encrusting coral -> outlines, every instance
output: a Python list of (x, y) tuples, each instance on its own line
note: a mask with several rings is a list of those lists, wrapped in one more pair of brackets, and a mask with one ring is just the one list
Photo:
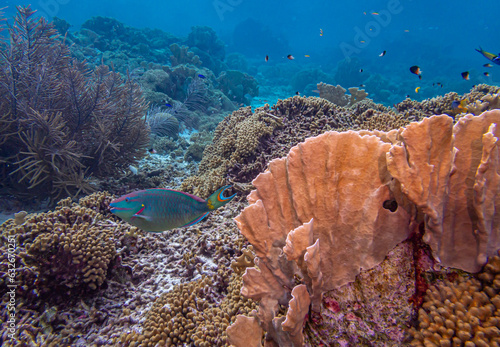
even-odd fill
[(410, 330), (414, 339), (410, 345), (415, 346), (476, 346), (481, 347), (500, 346), (500, 257), (497, 255), (492, 257), (477, 278), (464, 275), (455, 275), (456, 279), (447, 279), (436, 284), (429, 288), (423, 304), (418, 313), (418, 327)]
[(498, 136), (495, 124), (500, 122), (500, 110), (493, 110), (477, 116), (465, 115), (453, 127), (453, 120), (446, 115), (434, 116), (387, 133), (366, 131), (330, 132), (307, 140), (292, 149), (286, 158), (272, 160), (267, 170), (252, 182), (256, 189), (247, 196), (250, 204), (236, 219), (238, 228), (254, 247), (256, 268), (247, 268), (243, 278), (242, 295), (261, 302), (256, 317), (259, 324), (267, 333), (266, 339), (277, 344), (297, 344), (298, 331), (291, 329), (287, 332), (276, 315), (278, 304), (292, 306), (291, 293), (298, 283), (305, 285), (311, 300), (313, 313), (320, 311), (322, 293), (352, 282), (362, 269), (370, 269), (381, 263), (387, 253), (423, 223), (425, 234), (423, 240), (429, 243), (436, 260), (445, 266), (449, 266), (476, 273), (500, 247), (498, 243), (498, 210), (500, 205), (497, 140)]

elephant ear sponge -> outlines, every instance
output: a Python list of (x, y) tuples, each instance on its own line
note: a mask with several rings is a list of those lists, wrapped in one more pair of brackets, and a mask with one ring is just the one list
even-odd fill
[(401, 183), (403, 193), (426, 215), (424, 241), (431, 246), (435, 258), (444, 266), (453, 267), (469, 272), (479, 272), (489, 256), (493, 256), (500, 247), (500, 161), (498, 144), (500, 117), (500, 110), (486, 111), (478, 117), (470, 114), (463, 116), (454, 126), (451, 118), (445, 115), (429, 117), (418, 123), (413, 123), (398, 132), (398, 143), (392, 146), (386, 157), (390, 174)]
[(257, 190), (252, 191), (248, 197), (250, 205), (236, 218), (237, 224), (242, 233), (252, 244), (258, 257), (264, 259), (271, 257), (270, 246), (284, 248), (288, 233), (314, 218), (313, 239), (320, 239), (321, 267), (324, 283), (324, 291), (330, 290), (354, 280), (360, 269), (368, 269), (380, 263), (388, 252), (407, 237), (409, 215), (402, 207), (393, 213), (384, 207), (384, 202), (393, 198), (390, 190), (391, 178), (387, 171), (385, 156), (391, 145), (382, 141), (376, 136), (360, 136), (357, 132), (349, 131), (344, 133), (330, 132), (308, 139), (292, 149), (286, 158), (273, 160), (266, 171), (258, 176), (253, 182)]

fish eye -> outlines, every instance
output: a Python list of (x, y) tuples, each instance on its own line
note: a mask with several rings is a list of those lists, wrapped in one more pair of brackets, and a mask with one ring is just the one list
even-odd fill
[(130, 197), (128, 197), (124, 200), (127, 202), (130, 202)]

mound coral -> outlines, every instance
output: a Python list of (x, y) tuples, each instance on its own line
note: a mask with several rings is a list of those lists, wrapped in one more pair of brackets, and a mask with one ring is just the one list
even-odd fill
[(85, 63), (81, 63), (71, 58), (69, 48), (57, 38), (55, 29), (42, 18), (36, 20), (30, 7), (19, 7), (15, 23), (8, 31), (11, 40), (0, 42), (0, 97), (5, 101), (0, 104), (1, 139), (0, 144), (0, 178), (7, 186), (15, 188), (12, 193), (18, 194), (25, 193), (58, 196), (64, 193), (76, 193), (93, 189), (87, 180), (90, 175), (105, 177), (116, 175), (118, 170), (136, 162), (144, 155), (148, 140), (148, 129), (144, 119), (145, 105), (139, 86), (129, 79), (123, 81), (118, 73), (110, 72), (106, 66), (100, 66), (91, 71)]
[(218, 38), (216, 32), (212, 28), (205, 26), (193, 26), (189, 34), (186, 42), (189, 47), (196, 47), (201, 50), (208, 53), (218, 59), (223, 60), (225, 56), (225, 45), (223, 41)]
[[(254, 121), (255, 117), (262, 117), (262, 108), (257, 108), (253, 114), (248, 108), (240, 109), (225, 119), (218, 127), (213, 142), (204, 153), (198, 175), (187, 179), (183, 184), (183, 189), (190, 189), (201, 190), (206, 194), (216, 187), (227, 182), (240, 183), (242, 187), (247, 184), (266, 168), (268, 161), (285, 155), (293, 146), (309, 137), (317, 135), (329, 130), (368, 129), (372, 130), (376, 129), (386, 131), (403, 126), (410, 121), (392, 112), (384, 106), (375, 104), (369, 100), (364, 100), (349, 108), (340, 107), (324, 99), (311, 97), (307, 98), (296, 96), (285, 100), (280, 100), (271, 108), (265, 108), (265, 119), (270, 119), (265, 123), (274, 125), (270, 128), (262, 128), (257, 132), (252, 128), (259, 124)], [(245, 147), (246, 157), (234, 156), (234, 145), (228, 146), (236, 141)], [(242, 141), (235, 137), (235, 129), (246, 139)], [(246, 130), (241, 126), (242, 122), (246, 122)], [(249, 126), (249, 122), (254, 125)], [(253, 136), (249, 137), (252, 132)]]
[(31, 273), (36, 274), (36, 280), (32, 284), (27, 277), (25, 284), (21, 279), (21, 284), (27, 288), (36, 288), (38, 294), (45, 297), (50, 294), (54, 300), (59, 295), (69, 292), (78, 294), (99, 288), (105, 281), (109, 264), (116, 256), (114, 236), (115, 226), (103, 222), (104, 216), (97, 211), (104, 202), (100, 196), (88, 197), (82, 201), (82, 205), (93, 206), (96, 210), (79, 205), (65, 206), (64, 199), (54, 211), (45, 213), (28, 215), (20, 225), (14, 220), (7, 220), (0, 228), (3, 237), (9, 235), (15, 237), (17, 244), (23, 245), (24, 251), (19, 253), (20, 261), (29, 268)]
[(217, 79), (218, 84), (220, 89), (231, 101), (235, 101), (239, 104), (243, 104), (248, 105), (249, 101), (245, 95), (249, 94), (252, 98), (253, 97), (258, 95), (258, 85), (256, 80), (251, 76), (243, 72), (238, 71), (234, 70), (229, 70), (221, 73)]
[(189, 47), (185, 46), (180, 46), (176, 43), (172, 43), (169, 47), (172, 54), (170, 57), (171, 65), (172, 67), (183, 64), (191, 64), (195, 66), (200, 66), (202, 63), (199, 57), (189, 50)]
[(286, 315), (292, 315), (291, 320), (299, 321), (304, 313), (291, 298), (295, 288), (302, 286), (308, 288), (302, 296), (310, 296), (312, 312), (320, 312), (322, 294), (353, 281), (362, 269), (370, 269), (381, 263), (386, 254), (422, 223), (425, 229), (424, 241), (428, 242), (437, 261), (444, 265), (475, 272), (500, 248), (498, 233), (498, 210), (500, 206), (497, 134), (495, 123), (500, 122), (500, 109), (477, 116), (466, 115), (454, 126), (449, 116), (434, 116), (387, 133), (366, 131), (330, 132), (307, 140), (292, 149), (286, 158), (271, 161), (269, 168), (252, 182), (256, 188), (248, 197), (250, 205), (236, 218), (237, 226), (254, 247), (257, 268), (248, 268), (243, 277), (242, 295), (260, 302), (257, 320), (261, 328), (267, 332), (266, 339), (278, 344), (287, 343), (294, 345), (301, 340), (299, 327), (289, 328), (276, 316), (278, 304), (290, 306)]
[(321, 97), (339, 106), (345, 106), (349, 107), (360, 101), (364, 100), (368, 95), (364, 90), (360, 90), (356, 87), (349, 88), (349, 94), (347, 95), (345, 94), (346, 90), (339, 85), (335, 86), (331, 85), (321, 82), (317, 86)]
[(445, 95), (436, 97), (419, 102), (408, 98), (401, 102), (395, 105), (396, 110), (407, 118), (413, 120), (419, 120), (427, 116), (446, 114), (453, 116), (457, 116), (457, 111), (452, 109), (452, 102), (455, 101), (465, 100), (467, 111), (473, 114), (478, 115), (487, 110), (498, 108), (498, 95), (500, 88), (483, 84), (473, 86), (470, 92), (461, 96), (456, 93), (452, 92)]
[(200, 166), (201, 176), (187, 178), (182, 184), (181, 189), (186, 191), (190, 191), (199, 196), (205, 197), (225, 183), (225, 173), (228, 167), (232, 166), (250, 156), (254, 154), (259, 145), (261, 138), (272, 133), (275, 128), (280, 126), (280, 120), (271, 113), (268, 106), (257, 108), (253, 113), (250, 107), (245, 107), (233, 112), (232, 116), (222, 121), (217, 127), (214, 134), (213, 144), (208, 146), (205, 150)]
[[(260, 173), (264, 171), (270, 160), (285, 156), (292, 147), (309, 137), (318, 135), (331, 130), (341, 131), (352, 130), (375, 130), (387, 132), (407, 125), (412, 121), (419, 121), (428, 116), (433, 115), (435, 111), (441, 114), (451, 107), (451, 102), (459, 98), (456, 93), (450, 93), (445, 96), (420, 102), (406, 100), (391, 109), (380, 104), (376, 104), (369, 99), (365, 99), (349, 107), (341, 107), (322, 98), (312, 97), (307, 98), (298, 96), (279, 101), (267, 112), (281, 121), (280, 127), (275, 127), (271, 135), (267, 136), (261, 136), (252, 154), (236, 162), (230, 166), (219, 167), (217, 163), (223, 158), (226, 163), (232, 153), (220, 151), (222, 143), (234, 141), (234, 130), (228, 127), (220, 128), (218, 132), (225, 131), (214, 139), (213, 145), (204, 154), (203, 165), (200, 166), (198, 175), (187, 179), (183, 187), (186, 189), (207, 190), (206, 186), (217, 187), (228, 182), (235, 183), (243, 189)], [(497, 87), (481, 85), (473, 88), (470, 92), (462, 97), (470, 100), (490, 100), (495, 105)], [(236, 123), (241, 116), (241, 111), (237, 111), (228, 117), (237, 119), (229, 121)], [(221, 152), (214, 159), (213, 154), (216, 152)], [(211, 169), (212, 164), (217, 170)]]

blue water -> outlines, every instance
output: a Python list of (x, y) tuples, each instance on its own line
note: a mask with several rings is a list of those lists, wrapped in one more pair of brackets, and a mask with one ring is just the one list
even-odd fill
[[(113, 17), (127, 25), (139, 28), (147, 27), (160, 29), (180, 37), (187, 37), (193, 25), (204, 25), (213, 28), (226, 46), (226, 54), (237, 52), (244, 54), (248, 63), (247, 72), (255, 77), (260, 85), (260, 96), (253, 104), (266, 99), (292, 96), (297, 92), (312, 96), (311, 86), (322, 81), (341, 85), (345, 88), (362, 85), (375, 101), (390, 104), (401, 101), (406, 95), (419, 100), (452, 91), (464, 93), (477, 83), (500, 84), (500, 66), (482, 67), (489, 61), (474, 50), (479, 47), (495, 54), (500, 53), (500, 40), (499, 1), (396, 1), (299, 1), (275, 2), (260, 0), (163, 1), (99, 0), (94, 1), (58, 0), (38, 0), (31, 5), (50, 20), (54, 16), (64, 19), (72, 25), (71, 30), (79, 30), (80, 25), (93, 16)], [(336, 78), (339, 62), (347, 58), (354, 60), (349, 67), (355, 69), (346, 79)], [(14, 6), (23, 2), (3, 1), (8, 18), (14, 13)], [(419, 65), (422, 71), (422, 81), (408, 71), (411, 65)], [(460, 74), (465, 71), (470, 71), (470, 80), (463, 80)], [(286, 59), (289, 54), (295, 56), (294, 60)], [(442, 83), (445, 87), (435, 86), (436, 82)], [(378, 56), (383, 51), (388, 52), (382, 57)], [(418, 93), (414, 92), (416, 87), (421, 87)], [(269, 62), (263, 60), (268, 54)], [(491, 76), (483, 76), (486, 71)]]

